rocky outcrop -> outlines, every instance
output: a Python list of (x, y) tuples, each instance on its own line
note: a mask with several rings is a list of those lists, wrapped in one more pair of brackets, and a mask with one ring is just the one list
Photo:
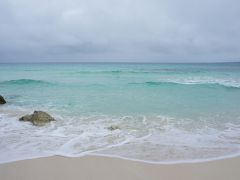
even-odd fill
[(120, 129), (120, 127), (116, 125), (112, 125), (106, 129), (109, 129), (107, 130), (113, 131), (119, 129)]
[(26, 115), (20, 118), (19, 120), (22, 121), (28, 121), (32, 122), (33, 125), (38, 126), (42, 126), (51, 121), (55, 121), (55, 119), (47, 113), (42, 111), (34, 111), (34, 113), (30, 115)]
[(5, 104), (6, 102), (6, 101), (3, 96), (0, 95), (0, 104)]

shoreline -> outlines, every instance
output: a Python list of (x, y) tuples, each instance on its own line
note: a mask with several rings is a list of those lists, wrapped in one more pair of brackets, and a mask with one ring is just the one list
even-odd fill
[(57, 156), (69, 158), (78, 158), (86, 156), (97, 156), (109, 158), (114, 158), (124, 160), (137, 162), (150, 164), (157, 165), (170, 165), (187, 164), (202, 163), (214, 161), (230, 159), (235, 158), (240, 158), (240, 153), (237, 153), (230, 155), (223, 156), (210, 158), (202, 159), (185, 160), (171, 161), (158, 161), (160, 162), (155, 161), (145, 160), (130, 158), (125, 157), (116, 155), (99, 154), (97, 153), (90, 153), (80, 156), (69, 156), (55, 155), (53, 156)]
[(34, 159), (45, 158), (57, 157), (68, 158), (82, 158), (88, 156), (95, 156), (107, 158), (113, 158), (123, 160), (136, 162), (143, 163), (151, 164), (156, 165), (169, 165), (188, 164), (203, 163), (215, 161), (230, 159), (235, 158), (240, 158), (240, 153), (235, 153), (223, 156), (208, 158), (204, 159), (193, 159), (170, 161), (158, 161), (144, 160), (126, 157), (122, 156), (107, 154), (106, 154), (87, 152), (82, 153), (82, 154), (74, 156), (58, 154), (54, 154), (48, 155), (38, 156), (26, 158), (20, 159), (22, 158), (6, 161), (0, 162), (0, 165), (8, 164), (9, 163), (13, 163), (21, 161), (36, 160)]
[(167, 179), (171, 180), (180, 179), (188, 180), (192, 179), (196, 180), (200, 179), (209, 180), (216, 179), (221, 180), (236, 180), (240, 179), (240, 173), (239, 169), (240, 163), (240, 157), (229, 158), (225, 159), (205, 162), (192, 163), (170, 164), (152, 164), (144, 162), (140, 162), (112, 157), (108, 157), (92, 155), (82, 156), (84, 157), (73, 158), (58, 156), (47, 157), (27, 160), (22, 160), (10, 163), (0, 164), (0, 179), (8, 180), (45, 179), (59, 179), (57, 180), (68, 179), (72, 180), (77, 179), (91, 179), (108, 180), (113, 179), (117, 180), (124, 179), (128, 180), (143, 179), (153, 180), (158, 179)]

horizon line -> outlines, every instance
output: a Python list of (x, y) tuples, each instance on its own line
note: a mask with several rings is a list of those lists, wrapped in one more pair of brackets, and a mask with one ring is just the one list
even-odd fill
[(217, 64), (234, 63), (240, 63), (240, 61), (228, 61), (230, 62), (224, 61), (206, 62), (172, 62), (141, 62), (123, 61), (112, 62), (104, 61), (93, 61), (89, 62), (85, 61), (80, 62), (74, 61), (67, 62), (65, 61), (59, 61), (41, 62), (27, 62), (21, 61), (23, 62), (0, 62), (0, 64)]

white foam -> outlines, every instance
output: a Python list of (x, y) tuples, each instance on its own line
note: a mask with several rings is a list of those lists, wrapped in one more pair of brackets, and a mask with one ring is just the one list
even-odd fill
[[(222, 157), (226, 157), (238, 155), (240, 151), (240, 124), (226, 123), (223, 129), (219, 129), (211, 127), (198, 127), (190, 128), (192, 121), (177, 120), (171, 117), (167, 117), (156, 115), (155, 118), (140, 115), (135, 117), (131, 116), (114, 117), (103, 115), (82, 116), (78, 118), (74, 117), (69, 118), (56, 115), (57, 121), (40, 128), (33, 126), (29, 123), (23, 122), (19, 122), (16, 117), (8, 114), (0, 113), (0, 125), (1, 129), (0, 134), (1, 139), (0, 146), (0, 163), (32, 158), (48, 156), (59, 155), (70, 157), (77, 157), (89, 154), (99, 154), (154, 163), (163, 163), (196, 162), (217, 159)], [(110, 131), (106, 128), (113, 124), (117, 124), (121, 130)], [(174, 151), (172, 158), (168, 154)]]
[(184, 77), (177, 77), (173, 78), (175, 79), (166, 77), (163, 79), (159, 79), (159, 81), (174, 83), (183, 84), (217, 84), (228, 87), (233, 87), (240, 88), (240, 79), (235, 78), (219, 77), (214, 77), (208, 76), (206, 77), (202, 76), (186, 77), (182, 76)]

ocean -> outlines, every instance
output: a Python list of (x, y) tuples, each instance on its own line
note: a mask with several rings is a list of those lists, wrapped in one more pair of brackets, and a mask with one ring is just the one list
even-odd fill
[[(59, 155), (70, 157), (76, 157), (88, 154), (96, 154), (108, 156), (113, 156), (157, 163), (168, 163), (202, 161), (238, 155), (240, 151), (240, 63), (185, 64), (103, 63), (62, 63), (56, 64), (0, 64), (0, 95), (4, 96), (8, 103), (0, 106), (0, 163), (32, 158)], [(52, 115), (56, 120), (42, 127), (34, 126), (30, 123), (17, 121), (21, 116), (32, 113), (35, 109), (45, 111)], [(120, 129), (108, 130), (110, 126), (116, 126)]]

